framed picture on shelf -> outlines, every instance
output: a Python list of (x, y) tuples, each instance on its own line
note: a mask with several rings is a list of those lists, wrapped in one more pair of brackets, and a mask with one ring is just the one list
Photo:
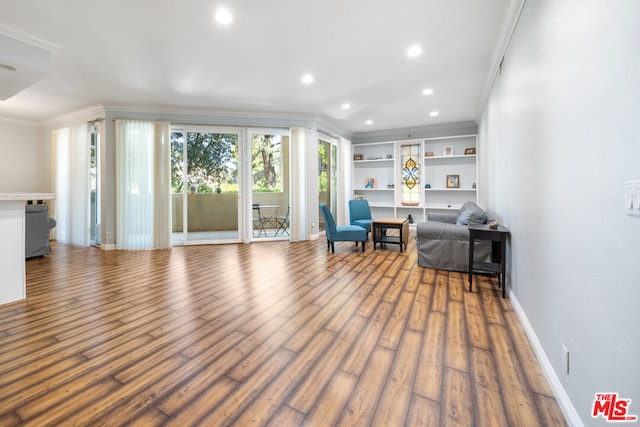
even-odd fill
[(364, 155), (362, 154), (354, 154), (353, 157), (354, 161), (357, 161), (364, 160)]
[(459, 188), (460, 184), (459, 179), (459, 175), (447, 175), (446, 180), (446, 187), (449, 188)]
[(452, 156), (454, 155), (454, 151), (453, 146), (444, 146), (443, 149), (443, 156)]
[(365, 181), (365, 188), (372, 189), (377, 187), (377, 182), (376, 178), (366, 178)]
[(476, 154), (476, 148), (474, 147), (470, 148), (466, 148), (464, 152), (465, 155), (472, 155)]

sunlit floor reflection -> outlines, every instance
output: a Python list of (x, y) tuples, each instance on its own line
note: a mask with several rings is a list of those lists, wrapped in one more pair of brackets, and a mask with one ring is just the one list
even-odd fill
[[(211, 231), (189, 232), (187, 236), (187, 242), (196, 242), (200, 241), (205, 242), (213, 242), (217, 241), (226, 242), (235, 240), (239, 240), (239, 234), (237, 230), (232, 230), (228, 231)], [(252, 236), (252, 240), (289, 240), (289, 228), (284, 233), (282, 229), (277, 229), (273, 229), (255, 230)], [(176, 246), (184, 244), (184, 234), (181, 232), (174, 232), (172, 235), (172, 244)]]

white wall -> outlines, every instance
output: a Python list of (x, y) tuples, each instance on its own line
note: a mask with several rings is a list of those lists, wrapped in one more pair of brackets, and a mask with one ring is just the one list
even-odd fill
[[(621, 398), (632, 399), (630, 413), (640, 415), (640, 217), (625, 216), (624, 181), (640, 179), (640, 1), (633, 0), (528, 0), (525, 5), (504, 60), (501, 74), (497, 78), (481, 118), (479, 160), (484, 191), (480, 195), (480, 202), (499, 217), (512, 230), (509, 267), (512, 290), (533, 328), (549, 361), (583, 423), (587, 425), (607, 425), (602, 418), (592, 419), (591, 412), (595, 392), (618, 392)], [(565, 374), (562, 366), (562, 344), (570, 351), (570, 374)]]
[(0, 192), (50, 192), (50, 172), (49, 149), (43, 141), (43, 132), (41, 127), (24, 124), (17, 124), (0, 121), (0, 168)]

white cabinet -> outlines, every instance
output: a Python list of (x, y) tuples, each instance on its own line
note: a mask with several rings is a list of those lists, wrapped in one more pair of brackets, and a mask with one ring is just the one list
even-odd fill
[[(477, 164), (476, 159), (477, 135), (463, 135), (461, 136), (430, 138), (417, 140), (354, 144), (352, 150), (354, 154), (352, 178), (353, 197), (367, 199), (374, 217), (406, 217), (410, 214), (416, 222), (425, 221), (429, 210), (450, 210), (459, 209), (462, 204), (468, 200), (477, 201), (476, 193), (477, 181)], [(403, 205), (401, 193), (404, 184), (401, 160), (401, 147), (409, 144), (419, 144), (421, 158), (415, 159), (419, 168), (420, 202), (415, 206)]]

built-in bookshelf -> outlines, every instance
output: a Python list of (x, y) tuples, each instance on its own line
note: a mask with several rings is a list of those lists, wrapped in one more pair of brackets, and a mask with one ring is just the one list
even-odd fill
[[(418, 140), (353, 144), (353, 197), (368, 200), (373, 216), (404, 217), (411, 215), (416, 222), (426, 220), (428, 210), (457, 210), (467, 200), (477, 201), (477, 134), (469, 135), (429, 138)], [(408, 206), (401, 203), (401, 193), (404, 182), (402, 178), (401, 148), (409, 144), (419, 144), (419, 176), (420, 196), (416, 206)]]

